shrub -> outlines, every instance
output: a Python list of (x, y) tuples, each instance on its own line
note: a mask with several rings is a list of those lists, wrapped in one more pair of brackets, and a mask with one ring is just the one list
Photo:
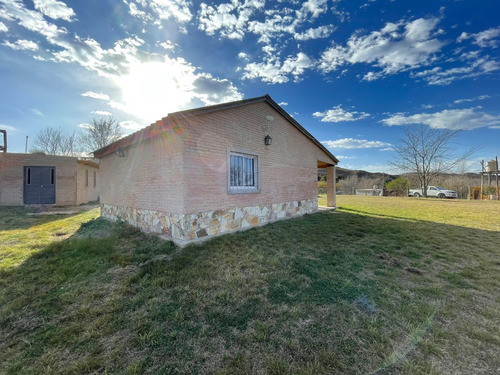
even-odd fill
[(385, 186), (387, 190), (396, 193), (397, 196), (407, 196), (410, 185), (410, 182), (404, 177), (401, 176), (389, 182), (385, 184)]
[(318, 194), (326, 194), (327, 192), (327, 182), (324, 180), (320, 180), (322, 181), (318, 181)]

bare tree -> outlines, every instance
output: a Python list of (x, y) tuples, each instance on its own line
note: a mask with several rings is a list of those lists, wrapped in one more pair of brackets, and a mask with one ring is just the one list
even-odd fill
[(393, 166), (405, 172), (414, 173), (419, 181), (424, 196), (427, 197), (427, 188), (434, 179), (443, 173), (449, 172), (453, 169), (473, 151), (470, 151), (463, 155), (458, 156), (454, 153), (455, 149), (452, 143), (453, 139), (458, 135), (459, 130), (455, 128), (441, 129), (433, 129), (423, 124), (412, 126), (408, 125), (403, 128), (403, 135), (398, 146), (394, 148), (396, 156)]
[(62, 128), (47, 127), (39, 132), (36, 137), (34, 142), (34, 146), (31, 151), (34, 152), (43, 152), (47, 154), (54, 155), (76, 156), (78, 154), (77, 137), (75, 131), (70, 135), (65, 134)]
[(341, 189), (343, 193), (343, 194), (350, 195), (355, 195), (359, 184), (359, 179), (356, 173), (353, 174), (348, 176), (342, 180), (341, 181)]
[(92, 119), (90, 123), (84, 129), (84, 133), (79, 137), (79, 142), (83, 149), (88, 152), (92, 152), (102, 148), (121, 138), (122, 134), (120, 126), (116, 122), (116, 120), (111, 117), (96, 119)]

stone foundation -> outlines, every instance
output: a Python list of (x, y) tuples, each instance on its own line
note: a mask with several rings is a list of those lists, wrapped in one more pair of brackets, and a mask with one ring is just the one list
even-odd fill
[(138, 228), (147, 233), (154, 233), (166, 238), (171, 239), (182, 245), (193, 241), (205, 239), (213, 236), (262, 225), (282, 219), (297, 217), (309, 213), (318, 211), (317, 199), (256, 206), (185, 214), (148, 210), (101, 204), (101, 216), (111, 220), (120, 219)]

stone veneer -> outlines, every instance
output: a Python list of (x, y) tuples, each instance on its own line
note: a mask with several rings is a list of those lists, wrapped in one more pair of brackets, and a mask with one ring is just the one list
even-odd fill
[(138, 228), (147, 233), (154, 233), (166, 238), (171, 239), (175, 242), (182, 245), (197, 240), (226, 233), (257, 226), (283, 219), (295, 217), (318, 211), (317, 199), (289, 202), (223, 210), (210, 211), (187, 214), (174, 213), (101, 204), (101, 216), (111, 220), (120, 219)]

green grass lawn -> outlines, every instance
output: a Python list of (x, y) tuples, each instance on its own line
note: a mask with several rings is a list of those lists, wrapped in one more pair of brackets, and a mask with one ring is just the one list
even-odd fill
[(112, 224), (98, 218), (98, 210), (62, 215), (31, 215), (27, 209), (0, 207), (0, 374), (88, 374), (93, 373), (158, 374), (491, 374), (499, 372), (500, 323), (500, 202), (476, 202), (426, 199), (338, 196), (338, 212), (323, 212), (221, 237), (182, 249), (119, 223)]

